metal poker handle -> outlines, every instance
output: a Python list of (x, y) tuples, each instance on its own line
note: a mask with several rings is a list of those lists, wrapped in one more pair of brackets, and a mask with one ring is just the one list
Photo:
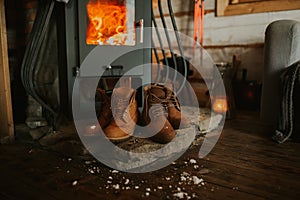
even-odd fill
[(144, 41), (144, 19), (140, 19), (136, 24), (136, 26), (140, 28), (140, 43), (143, 43)]

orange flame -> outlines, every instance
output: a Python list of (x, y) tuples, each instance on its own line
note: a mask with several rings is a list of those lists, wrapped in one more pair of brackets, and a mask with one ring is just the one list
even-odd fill
[(94, 0), (90, 0), (87, 6), (87, 12), (89, 23), (88, 22), (86, 41), (87, 44), (96, 45), (126, 45), (127, 39), (128, 34), (126, 34), (126, 25), (127, 21), (126, 14), (126, 5), (117, 5), (105, 3), (101, 2), (101, 0), (96, 1)]

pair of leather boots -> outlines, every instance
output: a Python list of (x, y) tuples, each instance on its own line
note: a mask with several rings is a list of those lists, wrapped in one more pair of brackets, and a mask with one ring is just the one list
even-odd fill
[(97, 89), (97, 94), (101, 101), (101, 109), (98, 114), (99, 125), (95, 126), (92, 130), (88, 130), (87, 134), (92, 134), (102, 128), (106, 137), (112, 141), (121, 141), (130, 137), (133, 133), (138, 122), (145, 126), (150, 135), (153, 131), (155, 134), (149, 139), (161, 143), (169, 143), (175, 136), (175, 129), (184, 128), (188, 127), (190, 123), (189, 119), (182, 114), (180, 109), (180, 105), (174, 92), (170, 88), (160, 84), (153, 84), (148, 86), (144, 87), (144, 106), (141, 118), (140, 116), (136, 99), (136, 90), (131, 88), (123, 87), (115, 88), (111, 97), (111, 98), (101, 89)]

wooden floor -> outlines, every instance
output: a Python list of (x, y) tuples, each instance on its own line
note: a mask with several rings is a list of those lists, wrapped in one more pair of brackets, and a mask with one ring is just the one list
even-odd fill
[(300, 195), (300, 143), (289, 141), (283, 144), (277, 144), (270, 139), (270, 134), (256, 121), (258, 117), (257, 113), (244, 113), (238, 115), (235, 119), (227, 121), (219, 141), (211, 153), (203, 159), (198, 158), (199, 147), (190, 148), (179, 160), (165, 168), (154, 172), (142, 174), (132, 174), (120, 172), (116, 172), (92, 159), (88, 160), (79, 157), (69, 156), (61, 152), (56, 152), (31, 144), (26, 144), (19, 142), (9, 145), (0, 145), (0, 199), (87, 199), (181, 199), (237, 199), (297, 199)]

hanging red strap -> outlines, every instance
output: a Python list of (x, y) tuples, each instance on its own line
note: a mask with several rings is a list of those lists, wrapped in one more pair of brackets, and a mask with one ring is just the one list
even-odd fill
[(203, 43), (204, 29), (204, 16), (205, 12), (204, 5), (204, 0), (201, 0), (201, 11), (200, 22), (199, 41), (202, 47)]
[(196, 45), (199, 40), (199, 42), (202, 46), (203, 44), (203, 35), (204, 17), (204, 0), (195, 0), (194, 15), (194, 48), (196, 48)]
[(200, 12), (200, 8), (201, 0), (195, 0), (194, 13), (194, 48), (196, 48), (196, 46), (198, 39), (198, 30), (199, 22)]

